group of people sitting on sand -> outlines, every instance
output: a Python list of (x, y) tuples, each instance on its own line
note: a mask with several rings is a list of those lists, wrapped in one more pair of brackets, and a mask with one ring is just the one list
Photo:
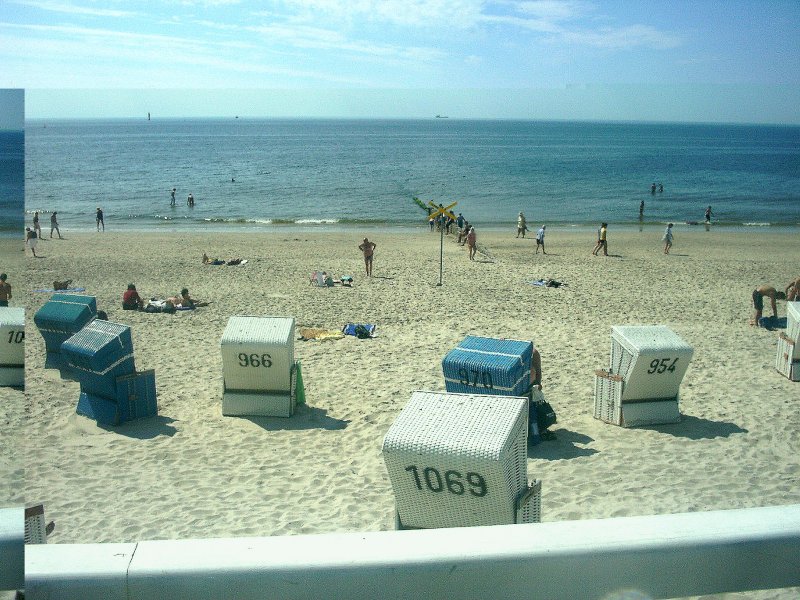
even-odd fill
[(171, 296), (163, 300), (158, 300), (153, 298), (146, 303), (137, 292), (135, 284), (130, 283), (123, 295), (122, 304), (123, 310), (139, 310), (149, 312), (174, 312), (180, 309), (185, 310), (208, 305), (208, 302), (201, 302), (194, 299), (190, 296), (187, 288), (183, 288), (179, 295)]
[(764, 298), (769, 298), (771, 305), (772, 315), (773, 319), (777, 317), (777, 313), (776, 300), (800, 301), (800, 277), (797, 277), (787, 285), (784, 292), (777, 291), (773, 286), (765, 284), (758, 287), (752, 292), (752, 298), (755, 314), (751, 324), (757, 327), (761, 326), (761, 321), (763, 314), (764, 302)]

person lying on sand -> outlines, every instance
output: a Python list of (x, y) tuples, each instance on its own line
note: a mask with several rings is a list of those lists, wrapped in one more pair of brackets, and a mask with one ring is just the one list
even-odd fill
[(165, 303), (173, 308), (192, 308), (206, 306), (210, 303), (198, 301), (190, 297), (189, 293), (187, 288), (182, 288), (180, 295), (169, 297), (165, 301)]

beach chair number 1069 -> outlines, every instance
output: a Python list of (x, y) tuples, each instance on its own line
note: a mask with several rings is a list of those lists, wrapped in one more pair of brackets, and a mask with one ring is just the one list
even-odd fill
[(15, 331), (13, 330), (9, 332), (8, 344), (17, 343), (23, 343), (25, 335), (23, 330), (17, 330)]
[[(465, 484), (462, 480), (462, 475), (459, 471), (450, 470), (446, 471), (443, 478), (439, 471), (435, 468), (431, 467), (425, 467), (422, 472), (427, 489), (435, 493), (443, 492), (445, 489), (449, 492), (456, 495), (463, 495), (466, 490)], [(471, 495), (478, 497), (482, 497), (486, 495), (488, 491), (485, 479), (480, 474), (473, 472), (466, 473), (466, 481)], [(412, 473), (417, 489), (422, 490), (423, 486), (417, 466), (413, 465), (405, 468), (405, 471)]]
[[(459, 383), (462, 385), (477, 387), (480, 385), (487, 389), (493, 389), (492, 373), (488, 371), (480, 371), (476, 369), (470, 369), (468, 372), (466, 368), (462, 367), (458, 369)], [(473, 376), (470, 382), (470, 372)]]
[(270, 354), (266, 353), (260, 355), (256, 353), (249, 354), (243, 353), (238, 354), (239, 365), (243, 367), (264, 367), (268, 368), (272, 366), (272, 362)]
[(675, 366), (679, 359), (664, 358), (662, 359), (655, 359), (650, 363), (650, 367), (647, 371), (648, 374), (662, 374), (666, 372), (674, 372), (676, 367)]

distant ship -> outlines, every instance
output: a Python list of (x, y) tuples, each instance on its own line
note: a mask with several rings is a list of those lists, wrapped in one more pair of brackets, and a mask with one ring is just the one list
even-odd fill
[(444, 115), (437, 114), (435, 117), (435, 118), (440, 119), (444, 119), (449, 118), (448, 116)]

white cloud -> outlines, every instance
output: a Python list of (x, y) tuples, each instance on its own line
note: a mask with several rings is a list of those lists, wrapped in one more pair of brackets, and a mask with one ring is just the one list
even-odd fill
[(11, 3), (30, 7), (52, 12), (64, 13), (78, 15), (85, 15), (103, 17), (126, 17), (135, 16), (139, 13), (129, 11), (81, 6), (69, 3), (57, 2), (45, 0), (7, 0)]
[(658, 49), (666, 49), (678, 47), (681, 43), (681, 39), (677, 36), (659, 31), (651, 26), (641, 25), (635, 25), (627, 27), (617, 28), (604, 27), (594, 31), (563, 31), (553, 37), (553, 41), (564, 42), (614, 50), (619, 49), (628, 49), (638, 47), (646, 47)]

